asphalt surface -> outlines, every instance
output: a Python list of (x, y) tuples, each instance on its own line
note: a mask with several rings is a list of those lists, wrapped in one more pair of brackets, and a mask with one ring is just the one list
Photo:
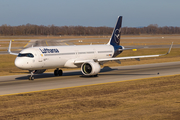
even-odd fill
[(81, 71), (74, 71), (64, 72), (63, 76), (54, 77), (53, 73), (46, 73), (39, 75), (34, 75), (35, 79), (34, 81), (29, 81), (28, 78), (29, 75), (25, 75), (1, 76), (0, 79), (0, 95), (1, 95), (26, 92), (43, 90), (59, 88), (63, 88), (70, 87), (95, 84), (103, 83), (120, 81), (124, 81), (128, 80), (145, 78), (163, 76), (169, 75), (180, 74), (180, 62), (170, 62), (166, 63), (158, 63), (154, 64), (138, 65), (127, 66), (115, 67), (111, 68), (107, 67), (102, 69), (98, 77), (87, 77), (82, 75)]

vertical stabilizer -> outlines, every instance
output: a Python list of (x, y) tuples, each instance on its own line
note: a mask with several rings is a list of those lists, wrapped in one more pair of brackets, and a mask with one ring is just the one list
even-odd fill
[(120, 42), (121, 30), (122, 20), (122, 16), (119, 16), (116, 24), (114, 29), (110, 40), (108, 44), (111, 45), (115, 46), (119, 46)]

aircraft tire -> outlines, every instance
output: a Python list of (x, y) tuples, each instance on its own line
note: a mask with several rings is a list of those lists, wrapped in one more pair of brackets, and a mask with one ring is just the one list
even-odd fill
[(94, 76), (94, 77), (98, 77), (98, 74), (97, 74), (95, 75)]
[(34, 80), (34, 79), (33, 75), (32, 78), (30, 75), (29, 80)]
[(31, 80), (34, 80), (34, 77), (32, 75)]
[(59, 70), (58, 73), (59, 76), (62, 76), (63, 72), (62, 70)]
[(54, 75), (57, 76), (58, 76), (58, 70), (54, 70)]

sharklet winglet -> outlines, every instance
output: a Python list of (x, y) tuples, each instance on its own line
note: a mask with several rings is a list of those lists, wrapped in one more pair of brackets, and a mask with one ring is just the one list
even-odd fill
[(18, 53), (12, 53), (11, 50), (11, 39), (9, 45), (8, 49), (8, 53), (12, 55), (18, 55)]

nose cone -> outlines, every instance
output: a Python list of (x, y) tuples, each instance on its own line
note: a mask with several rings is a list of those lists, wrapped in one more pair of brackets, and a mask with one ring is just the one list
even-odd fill
[(23, 63), (21, 59), (17, 58), (16, 58), (15, 62), (15, 66), (21, 69), (23, 69)]

